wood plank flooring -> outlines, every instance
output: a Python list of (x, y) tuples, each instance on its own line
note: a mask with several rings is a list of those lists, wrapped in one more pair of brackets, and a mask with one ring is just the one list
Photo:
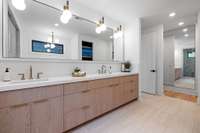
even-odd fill
[(189, 95), (182, 93), (180, 93), (168, 90), (165, 90), (164, 92), (166, 96), (167, 96), (180, 99), (193, 102), (196, 103), (197, 103), (197, 98), (199, 97), (195, 96)]
[(69, 133), (200, 133), (200, 106), (194, 103), (182, 100), (172, 98), (165, 96), (154, 96), (143, 94), (141, 98), (137, 101), (132, 103), (106, 115), (87, 124), (83, 125), (83, 126), (72, 131)]

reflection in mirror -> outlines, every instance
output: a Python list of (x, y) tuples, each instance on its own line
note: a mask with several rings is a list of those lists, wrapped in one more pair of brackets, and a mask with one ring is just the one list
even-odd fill
[(165, 84), (170, 85), (178, 88), (182, 88), (188, 91), (194, 91), (195, 89), (195, 39), (195, 25), (193, 24), (189, 25), (182, 28), (178, 28), (165, 32), (165, 38), (164, 36), (165, 45), (164, 49), (165, 53), (165, 71), (166, 69), (165, 76)]
[(4, 0), (4, 8), (3, 6), (4, 14), (3, 16), (4, 20), (4, 28), (3, 32), (4, 36), (3, 51), (3, 57), (8, 58), (39, 58), (62, 59), (87, 60), (92, 61), (111, 61), (115, 60), (119, 61), (123, 60), (123, 39), (121, 38), (114, 39), (113, 35), (113, 31), (110, 27), (105, 31), (98, 35), (95, 30), (97, 25), (93, 22), (89, 20), (74, 15), (68, 24), (64, 24), (60, 21), (60, 17), (62, 13), (61, 10), (36, 2), (38, 1), (32, 0), (26, 1), (26, 8), (23, 12), (14, 8), (10, 0)]

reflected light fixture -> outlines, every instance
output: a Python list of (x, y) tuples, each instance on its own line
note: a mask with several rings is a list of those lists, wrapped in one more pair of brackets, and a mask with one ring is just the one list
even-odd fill
[(25, 0), (12, 0), (12, 2), (11, 0), (12, 4), (17, 10), (24, 11), (26, 8)]
[(69, 2), (68, 0), (64, 6), (64, 9), (62, 14), (60, 18), (61, 22), (65, 24), (67, 24), (72, 17), (72, 14), (70, 10), (69, 9)]
[(179, 26), (183, 26), (184, 24), (184, 22), (179, 22), (178, 24)]
[(173, 12), (169, 14), (169, 17), (173, 18), (174, 16), (175, 18), (176, 14), (177, 13)]
[(122, 25), (120, 25), (117, 29), (114, 34), (114, 37), (115, 39), (120, 38), (123, 36)]
[(105, 25), (105, 21), (103, 16), (100, 21), (97, 22), (96, 33), (99, 34), (102, 32), (107, 30), (107, 26)]
[[(55, 45), (55, 43), (59, 43), (59, 40), (54, 38), (54, 33), (53, 31), (51, 37), (49, 37), (47, 41), (49, 42), (45, 45), (44, 46), (45, 48), (49, 48), (47, 50), (55, 49), (53, 48), (57, 47)], [(47, 51), (47, 52), (48, 52), (49, 51)], [(52, 51), (50, 51), (50, 52), (51, 52)]]
[(185, 33), (188, 31), (187, 27), (186, 29), (185, 27), (182, 31)]
[(189, 34), (186, 34), (183, 36), (188, 37), (189, 37)]
[(57, 23), (55, 23), (54, 26), (57, 27), (60, 25)]

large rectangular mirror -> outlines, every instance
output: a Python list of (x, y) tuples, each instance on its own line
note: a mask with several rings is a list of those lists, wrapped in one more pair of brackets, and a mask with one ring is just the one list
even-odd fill
[[(3, 49), (2, 53), (4, 58), (36, 58), (57, 59), (61, 59), (95, 61), (123, 61), (123, 38), (113, 38), (114, 30), (108, 27), (107, 30), (99, 34), (96, 33), (96, 23), (87, 19), (83, 18), (79, 16), (73, 15), (72, 19), (66, 24), (61, 23), (60, 18), (61, 13), (62, 15), (62, 10), (53, 7), (35, 0), (26, 0), (26, 10), (22, 11), (16, 9), (12, 4), (11, 0), (3, 0)], [(65, 1), (62, 2), (65, 3)]]

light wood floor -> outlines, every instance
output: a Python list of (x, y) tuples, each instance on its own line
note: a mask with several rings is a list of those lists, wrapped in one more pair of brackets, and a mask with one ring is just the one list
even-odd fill
[(197, 103), (197, 98), (199, 97), (195, 96), (189, 95), (182, 93), (174, 92), (176, 91), (165, 90), (164, 92), (166, 96), (167, 96), (180, 99), (192, 102)]
[(72, 133), (200, 133), (200, 106), (194, 103), (182, 100), (172, 98), (164, 96), (153, 96), (144, 94), (140, 100), (132, 103), (115, 111), (108, 114), (81, 127), (71, 132)]

